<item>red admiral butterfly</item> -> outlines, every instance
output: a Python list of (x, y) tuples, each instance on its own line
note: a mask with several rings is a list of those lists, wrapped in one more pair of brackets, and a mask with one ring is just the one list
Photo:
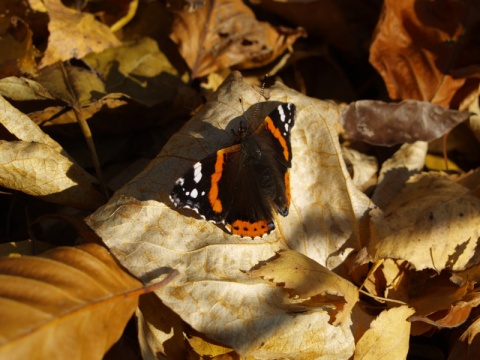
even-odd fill
[(273, 208), (283, 216), (287, 216), (290, 202), (289, 177), (288, 170), (291, 166), (292, 153), (290, 139), (291, 130), (294, 125), (295, 113), (295, 105), (291, 103), (282, 103), (264, 119), (263, 124), (254, 132), (249, 125), (243, 125), (239, 131), (239, 140), (232, 146), (222, 149), (198, 162), (182, 177), (177, 180), (169, 198), (178, 209), (184, 207), (192, 209), (207, 220), (217, 224), (224, 224), (232, 234), (254, 238), (270, 233), (275, 227), (273, 220)]

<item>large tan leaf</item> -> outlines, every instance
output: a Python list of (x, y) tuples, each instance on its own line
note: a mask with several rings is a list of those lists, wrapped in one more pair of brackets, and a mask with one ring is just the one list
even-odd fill
[[(334, 104), (311, 99), (278, 84), (268, 90), (269, 102), (261, 102), (260, 90), (244, 83), (239, 73), (233, 73), (203, 108), (180, 132), (175, 135), (153, 162), (135, 179), (115, 193), (110, 202), (90, 217), (87, 222), (102, 238), (127, 269), (144, 280), (153, 280), (162, 266), (175, 267), (180, 273), (175, 282), (157, 294), (162, 301), (197, 331), (222, 344), (229, 346), (241, 354), (258, 353), (265, 357), (295, 356), (308, 347), (310, 356), (322, 354), (327, 358), (341, 352), (341, 358), (347, 358), (353, 349), (353, 338), (348, 319), (339, 327), (329, 325), (330, 318), (327, 312), (321, 310), (302, 313), (292, 313), (280, 305), (289, 301), (283, 289), (246, 275), (245, 271), (272, 257), (280, 249), (294, 249), (328, 268), (337, 267), (353, 249), (361, 249), (360, 234), (362, 230), (361, 220), (371, 202), (355, 188), (345, 166), (334, 125), (339, 115), (339, 108)], [(277, 101), (291, 101), (297, 106), (298, 114), (292, 133), (293, 166), (291, 170), (291, 185), (292, 201), (289, 217), (276, 219), (277, 230), (267, 236), (253, 240), (229, 235), (223, 229), (196, 216), (193, 211), (176, 211), (168, 197), (175, 182), (194, 162), (219, 149), (232, 144), (234, 137), (232, 132), (243, 118), (243, 109), (248, 119), (257, 123), (275, 107)], [(287, 345), (274, 341), (294, 332), (302, 334), (298, 341), (290, 337)]]
[(123, 271), (108, 252), (100, 245), (90, 244), (77, 247), (66, 247), (56, 248), (38, 257), (0, 258), (0, 319), (0, 358), (5, 359), (31, 359), (35, 358), (52, 359), (100, 359), (115, 341), (120, 337), (127, 322), (136, 308), (138, 296), (126, 296), (128, 292), (141, 287), (141, 283)]
[(370, 329), (366, 331), (357, 344), (354, 359), (370, 360), (377, 359), (394, 360), (406, 358), (408, 353), (410, 333), (410, 323), (406, 320), (413, 314), (414, 310), (406, 306), (401, 306), (393, 309), (383, 311), (371, 324)]
[(92, 52), (100, 52), (108, 48), (120, 45), (120, 41), (115, 36), (107, 26), (96, 20), (93, 14), (86, 13), (65, 7), (60, 0), (45, 0), (44, 4), (47, 10), (50, 20), (48, 27), (50, 34), (48, 40), (48, 45), (39, 67), (44, 67), (52, 64), (58, 61), (65, 61), (73, 58), (80, 59), (84, 56)]
[(44, 133), (26, 116), (12, 106), (0, 96), (0, 123), (14, 136), (21, 141), (12, 141), (0, 140), (0, 184), (8, 188), (21, 191), (48, 201), (79, 208), (94, 210), (104, 202), (104, 197), (95, 189), (96, 180), (84, 170), (70, 159), (61, 146)]
[(226, 0), (212, 1), (208, 0), (203, 7), (194, 12), (183, 11), (175, 14), (170, 37), (178, 44), (180, 52), (192, 72), (192, 78), (204, 77), (210, 73), (236, 65), (240, 68), (247, 68), (258, 67), (270, 63), (295, 42), (297, 38), (305, 34), (301, 29), (295, 30), (284, 28), (275, 28), (265, 22), (260, 22), (256, 19), (252, 10), (239, 0)]
[(393, 200), (383, 213), (380, 209), (371, 210), (371, 227), (372, 235), (368, 247), (368, 251), (374, 260), (385, 258), (403, 259), (409, 261), (417, 270), (428, 269), (434, 269), (440, 271), (447, 268), (456, 271), (462, 271), (473, 265), (477, 265), (479, 261), (477, 256), (478, 248), (477, 240), (480, 229), (478, 218), (480, 211), (480, 200), (472, 195), (467, 188), (455, 183), (444, 174), (431, 172), (414, 176), (409, 180), (404, 188)]

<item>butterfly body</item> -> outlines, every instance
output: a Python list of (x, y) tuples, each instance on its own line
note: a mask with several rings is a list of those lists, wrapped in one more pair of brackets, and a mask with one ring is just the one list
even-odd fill
[(279, 212), (282, 216), (287, 216), (290, 202), (289, 177), (288, 170), (291, 166), (291, 158), (290, 131), (294, 124), (295, 106), (290, 103), (283, 103), (270, 113), (256, 132), (247, 127), (241, 127), (238, 133), (239, 140), (232, 146), (222, 149), (198, 162), (182, 177), (178, 179), (170, 195), (171, 200), (178, 209), (184, 207), (192, 209), (207, 220), (219, 224), (224, 224), (232, 234), (254, 238), (270, 233), (275, 227), (273, 220), (273, 211)]

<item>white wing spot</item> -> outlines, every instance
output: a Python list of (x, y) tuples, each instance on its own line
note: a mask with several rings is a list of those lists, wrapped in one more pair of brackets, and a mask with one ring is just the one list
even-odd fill
[(286, 118), (285, 113), (282, 107), (283, 106), (278, 106), (278, 108), (277, 108), (279, 112), (281, 121), (284, 122), (285, 122)]
[(193, 189), (190, 194), (191, 197), (193, 198), (197, 198), (198, 194), (198, 193), (197, 189)]
[(203, 175), (202, 174), (202, 164), (199, 162), (197, 162), (194, 166), (194, 181), (195, 183), (199, 183), (201, 180)]

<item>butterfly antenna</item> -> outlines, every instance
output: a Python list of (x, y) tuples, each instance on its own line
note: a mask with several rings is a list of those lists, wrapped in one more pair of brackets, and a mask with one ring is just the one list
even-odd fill
[[(264, 78), (262, 82), (261, 91), (261, 98), (264, 98), (264, 91), (268, 75), (269, 74), (265, 74)], [(255, 121), (256, 119), (257, 111), (259, 107), (260, 102), (259, 101), (256, 105), (253, 116), (253, 120)]]

